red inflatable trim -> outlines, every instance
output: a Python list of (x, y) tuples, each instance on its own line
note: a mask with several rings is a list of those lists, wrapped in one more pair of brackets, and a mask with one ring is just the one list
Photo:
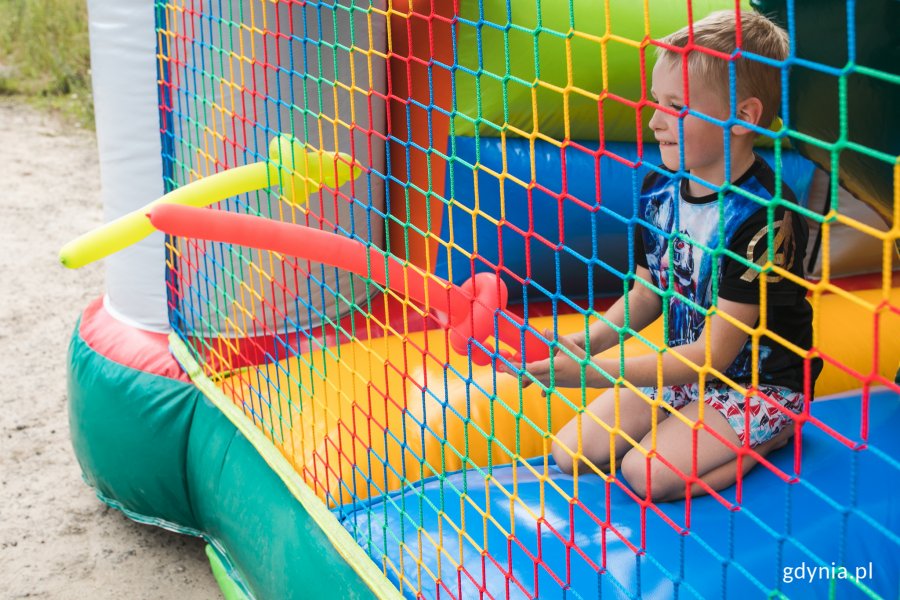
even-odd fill
[(168, 378), (188, 382), (189, 378), (169, 351), (167, 334), (144, 331), (128, 325), (116, 319), (105, 309), (102, 298), (96, 298), (83, 312), (78, 333), (88, 346), (101, 355), (124, 366)]

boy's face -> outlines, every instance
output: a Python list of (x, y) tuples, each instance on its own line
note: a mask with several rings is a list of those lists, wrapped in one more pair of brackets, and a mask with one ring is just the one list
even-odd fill
[[(719, 186), (724, 180), (724, 135), (726, 130), (719, 125), (693, 115), (687, 115), (681, 120), (677, 115), (685, 106), (685, 88), (680, 60), (675, 61), (665, 58), (658, 61), (653, 69), (651, 95), (659, 105), (677, 114), (673, 115), (657, 109), (649, 123), (659, 144), (663, 162), (668, 169), (689, 171), (692, 175)], [(691, 110), (721, 120), (727, 120), (729, 114), (728, 101), (699, 77), (691, 76), (689, 83), (689, 106)], [(679, 146), (679, 127), (683, 127), (683, 146)]]

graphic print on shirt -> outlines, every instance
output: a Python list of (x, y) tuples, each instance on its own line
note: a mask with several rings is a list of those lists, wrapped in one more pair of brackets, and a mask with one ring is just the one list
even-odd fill
[[(772, 245), (774, 249), (773, 263), (787, 270), (791, 270), (797, 250), (795, 246), (796, 242), (791, 234), (792, 228), (792, 214), (788, 212), (781, 221), (777, 221), (772, 224), (775, 230)], [(769, 227), (766, 225), (757, 232), (747, 246), (746, 257), (748, 261), (760, 267), (766, 263), (769, 257), (768, 248), (768, 235)], [(755, 281), (761, 272), (749, 266), (741, 277), (742, 280), (749, 282)], [(768, 283), (776, 283), (781, 281), (784, 277), (775, 273), (770, 273), (765, 276)]]
[[(754, 202), (734, 194), (726, 194), (723, 199), (700, 203), (693, 203), (681, 198), (678, 181), (660, 176), (652, 179), (642, 198), (642, 216), (649, 226), (644, 228), (644, 245), (648, 266), (656, 286), (674, 293), (666, 302), (668, 345), (674, 347), (694, 342), (704, 328), (705, 312), (694, 307), (691, 302), (707, 310), (712, 304), (712, 280), (714, 251), (719, 245), (720, 229), (724, 232), (724, 247), (728, 247), (734, 233), (751, 215), (760, 210), (760, 206)], [(736, 358), (735, 365), (750, 367), (750, 348), (748, 344)], [(758, 243), (759, 250), (766, 248), (766, 243)], [(720, 215), (724, 222), (720, 228)]]
[[(822, 367), (822, 359), (805, 357), (803, 349), (812, 347), (812, 308), (806, 298), (807, 288), (796, 281), (804, 277), (803, 258), (808, 238), (808, 227), (804, 219), (789, 205), (798, 203), (791, 189), (779, 181), (771, 167), (759, 156), (754, 165), (721, 194), (695, 197), (688, 193), (686, 181), (675, 172), (659, 170), (647, 176), (641, 189), (635, 229), (635, 264), (649, 269), (651, 282), (663, 291), (666, 343), (671, 348), (698, 341), (705, 327), (705, 314), (716, 300), (712, 289), (723, 300), (762, 307), (764, 286), (767, 334), (758, 337), (758, 348), (748, 339), (724, 373), (730, 380), (745, 386), (753, 382), (755, 372), (760, 385), (782, 386), (795, 391), (810, 389)], [(770, 201), (777, 197), (779, 201), (773, 208)]]
[(696, 291), (698, 278), (696, 271), (695, 248), (686, 240), (690, 238), (688, 231), (682, 231), (680, 235), (673, 237), (669, 244), (668, 252), (664, 251), (660, 264), (660, 278), (663, 286), (679, 294), (669, 300), (669, 318), (670, 344), (679, 345), (693, 341), (694, 332), (699, 332), (704, 325), (704, 315), (682, 300), (679, 296), (689, 299), (697, 297)]

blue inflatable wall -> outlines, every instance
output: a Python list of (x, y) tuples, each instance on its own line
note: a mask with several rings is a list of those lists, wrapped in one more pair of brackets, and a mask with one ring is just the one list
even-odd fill
[[(443, 212), (440, 239), (453, 241), (449, 251), (441, 244), (434, 273), (459, 284), (478, 272), (498, 270), (508, 285), (510, 300), (543, 301), (561, 294), (573, 299), (622, 295), (624, 276), (634, 268), (629, 259), (629, 231), (643, 179), (652, 166), (662, 163), (657, 144), (643, 145), (643, 162), (638, 164), (637, 147), (634, 143), (606, 143), (605, 151), (618, 157), (598, 156), (598, 142), (583, 142), (562, 149), (548, 142), (535, 141), (533, 157), (528, 139), (472, 138), (451, 138), (449, 168), (445, 197), (453, 199)], [(782, 151), (782, 177), (804, 205), (815, 166), (795, 152)], [(761, 150), (760, 154), (773, 165), (773, 150)], [(504, 172), (504, 143), (507, 177), (499, 178), (493, 174)], [(529, 185), (534, 159), (534, 185)]]

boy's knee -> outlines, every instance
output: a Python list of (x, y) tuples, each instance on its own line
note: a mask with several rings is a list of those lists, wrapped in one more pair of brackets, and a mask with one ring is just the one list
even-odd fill
[(678, 491), (684, 487), (685, 483), (677, 474), (659, 460), (653, 459), (648, 460), (644, 454), (636, 449), (632, 449), (624, 457), (621, 464), (620, 472), (638, 497), (647, 498), (649, 493), (650, 500), (656, 502), (666, 501), (678, 495)]
[(570, 474), (574, 473), (574, 460), (571, 454), (559, 442), (555, 441), (551, 445), (551, 453), (557, 466), (563, 473)]
[(646, 483), (646, 457), (634, 448), (626, 453), (621, 462), (620, 467), (620, 471), (622, 476), (628, 483), (636, 494), (641, 497), (646, 497), (647, 486)]

